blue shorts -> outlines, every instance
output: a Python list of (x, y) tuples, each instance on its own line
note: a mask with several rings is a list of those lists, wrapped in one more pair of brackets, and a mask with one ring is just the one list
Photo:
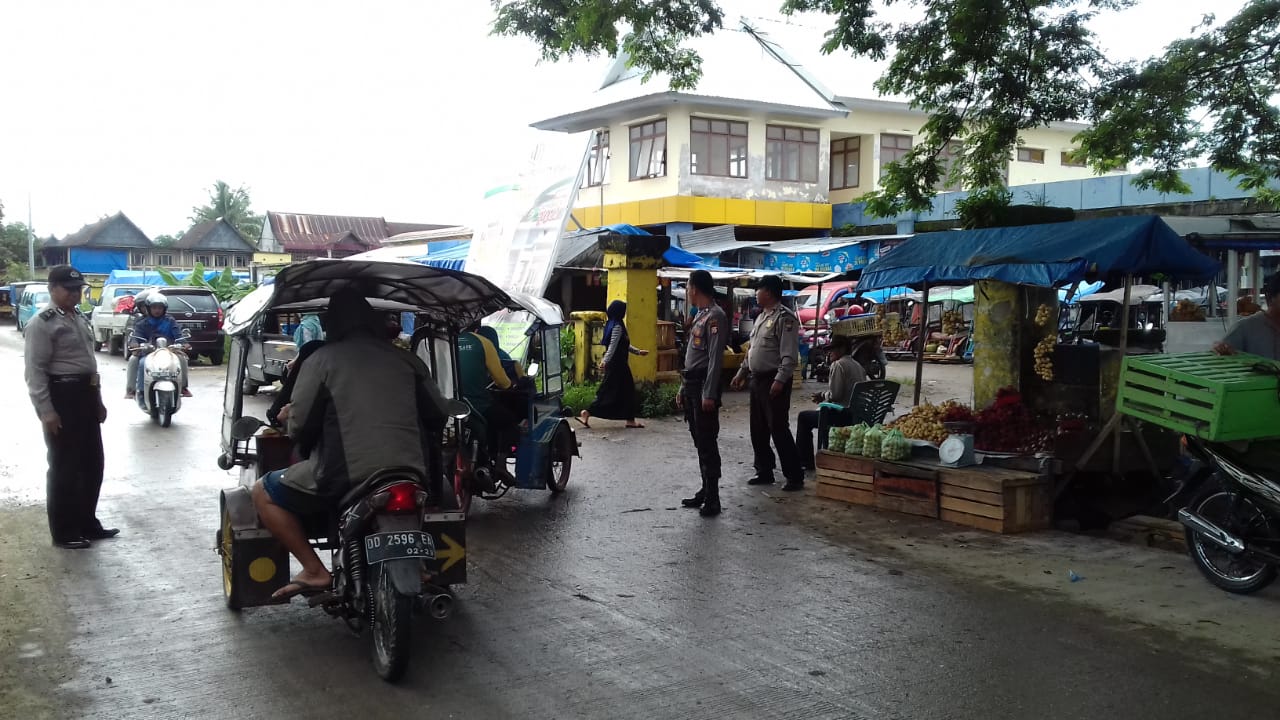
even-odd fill
[(285, 485), (282, 481), (287, 469), (270, 472), (263, 476), (261, 480), (265, 491), (274, 504), (297, 515), (311, 514), (328, 510), (331, 504), (322, 497), (301, 491)]

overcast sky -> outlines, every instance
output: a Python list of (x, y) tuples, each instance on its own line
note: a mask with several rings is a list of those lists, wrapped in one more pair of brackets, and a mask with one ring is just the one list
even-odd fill
[[(540, 141), (576, 163), (578, 144), (528, 129), (529, 122), (561, 113), (575, 94), (593, 91), (604, 69), (601, 62), (538, 66), (536, 49), (527, 41), (489, 37), (489, 0), (222, 0), (216, 4), (163, 0), (0, 0), (0, 194), (8, 221), (25, 220), (30, 193), (38, 233), (62, 235), (121, 209), (152, 236), (183, 231), (192, 206), (204, 202), (215, 179), (249, 186), (257, 210), (384, 216), (401, 221), (471, 224), (484, 191), (504, 181)], [(1245, 0), (1146, 0), (1137, 8), (1096, 22), (1103, 46), (1116, 58), (1145, 57), (1188, 31), (1205, 11), (1229, 17)], [(728, 0), (726, 20), (770, 14), (778, 0)], [(801, 21), (820, 27), (818, 17)]]

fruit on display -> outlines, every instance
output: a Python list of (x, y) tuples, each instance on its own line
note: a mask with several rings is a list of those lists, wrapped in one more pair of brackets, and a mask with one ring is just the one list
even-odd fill
[(1037, 310), (1035, 318), (1035, 324), (1039, 327), (1043, 328), (1048, 327), (1052, 319), (1053, 309), (1047, 304), (1041, 304)]
[(846, 452), (846, 447), (850, 429), (849, 427), (831, 427), (828, 432), (828, 445), (827, 449), (832, 452), (841, 453)]
[(886, 460), (895, 461), (908, 459), (911, 454), (911, 445), (901, 431), (892, 428), (885, 436), (881, 444), (881, 457)]
[(1053, 356), (1056, 345), (1056, 336), (1048, 335), (1041, 340), (1035, 347), (1033, 351), (1036, 374), (1045, 381), (1053, 381), (1055, 377), (1053, 361)]
[(862, 454), (863, 444), (866, 432), (871, 428), (865, 423), (860, 423), (857, 425), (849, 428), (846, 444), (846, 453), (858, 455)]
[(1196, 303), (1188, 299), (1182, 299), (1177, 302), (1171, 314), (1171, 320), (1183, 322), (1202, 322), (1206, 320), (1206, 316), (1205, 309), (1201, 307)]
[(1021, 395), (1013, 388), (1005, 388), (1000, 390), (994, 403), (976, 415), (975, 449), (993, 452), (1030, 454), (1047, 449), (1051, 440), (1051, 433), (1045, 431), (1036, 417), (1023, 402)]
[(956, 335), (961, 334), (967, 329), (967, 323), (963, 311), (959, 310), (952, 310), (950, 311), (944, 311), (942, 315), (942, 333), (945, 335)]
[(909, 412), (891, 422), (888, 427), (899, 430), (907, 438), (919, 440), (939, 445), (949, 434), (943, 425), (945, 416), (955, 408), (963, 406), (953, 401), (948, 401), (939, 406), (927, 403), (916, 406)]
[(862, 455), (869, 458), (879, 458), (881, 455), (883, 438), (885, 432), (882, 426), (878, 425), (867, 430), (863, 437), (862, 451)]
[(881, 304), (876, 307), (877, 329), (882, 335), (882, 344), (890, 346), (898, 346), (907, 339), (907, 330), (902, 327), (899, 313), (888, 313), (885, 305)]
[(942, 415), (942, 422), (971, 423), (975, 421), (975, 416), (973, 410), (968, 406), (952, 401), (947, 401), (942, 404), (944, 411)]
[(925, 354), (935, 354), (938, 352), (939, 344), (937, 343), (930, 343), (925, 346)]

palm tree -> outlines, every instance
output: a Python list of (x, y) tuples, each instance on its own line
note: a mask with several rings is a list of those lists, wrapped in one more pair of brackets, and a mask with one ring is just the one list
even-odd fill
[(224, 181), (218, 180), (214, 185), (210, 194), (209, 203), (203, 206), (193, 207), (191, 219), (193, 224), (212, 220), (224, 219), (234, 227), (252, 244), (256, 246), (260, 240), (263, 217), (252, 212), (251, 201), (247, 188), (243, 186), (233, 189)]

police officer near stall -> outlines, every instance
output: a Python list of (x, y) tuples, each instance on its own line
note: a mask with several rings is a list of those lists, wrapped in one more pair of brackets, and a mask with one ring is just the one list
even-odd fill
[(51, 302), (25, 330), (25, 377), (32, 403), (42, 423), (48, 452), (47, 511), (53, 545), (68, 549), (90, 548), (90, 541), (115, 537), (120, 530), (103, 527), (95, 512), (103, 478), (104, 460), (100, 426), (108, 414), (102, 399), (94, 349), (94, 338), (88, 317), (78, 309), (85, 283), (83, 275), (71, 265), (60, 265), (50, 269), (47, 280)]
[(782, 489), (795, 492), (803, 488), (803, 473), (797, 448), (789, 427), (790, 404), (795, 369), (798, 361), (799, 321), (796, 315), (782, 304), (783, 288), (781, 277), (770, 275), (762, 278), (757, 284), (757, 301), (762, 310), (752, 329), (747, 357), (733, 381), (734, 389), (750, 386), (750, 430), (756, 475), (747, 482), (751, 485), (774, 484), (774, 455), (769, 443), (772, 438), (786, 483)]
[(686, 290), (687, 302), (698, 310), (689, 330), (682, 384), (676, 399), (677, 407), (683, 410), (697, 453), (703, 486), (693, 497), (682, 500), (683, 507), (699, 508), (702, 517), (713, 517), (720, 514), (719, 482), (721, 474), (721, 460), (718, 444), (720, 396), (720, 380), (725, 346), (731, 329), (725, 311), (716, 304), (713, 279), (707, 271), (697, 270), (690, 274)]

